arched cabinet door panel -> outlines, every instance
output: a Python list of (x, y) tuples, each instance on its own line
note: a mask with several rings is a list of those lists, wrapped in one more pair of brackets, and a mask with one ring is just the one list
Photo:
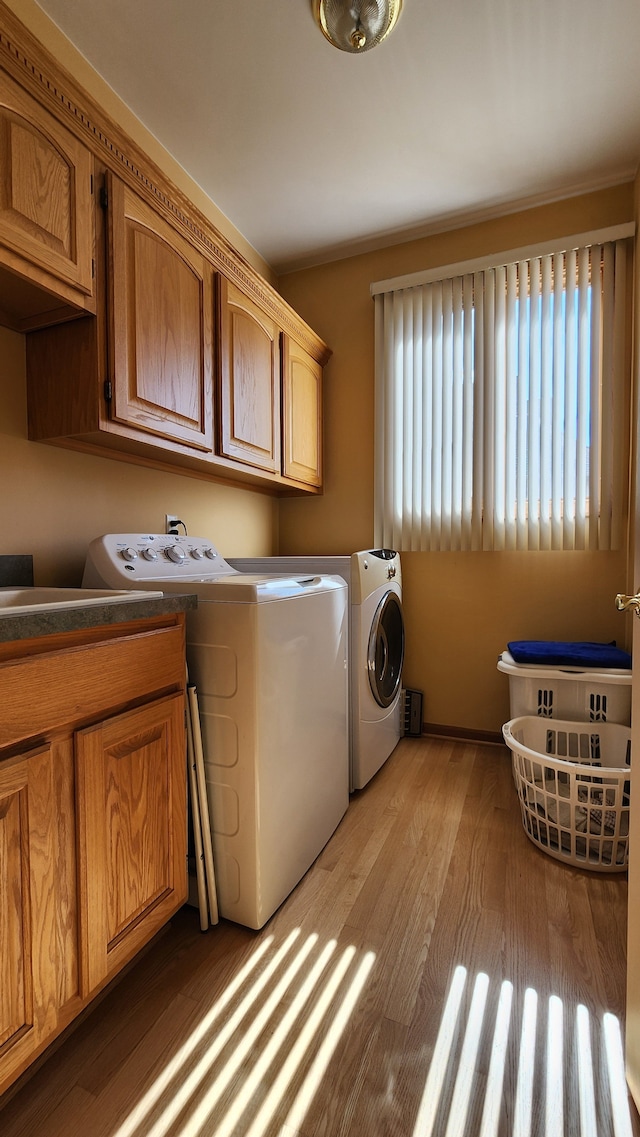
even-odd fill
[(78, 804), (80, 921), (82, 993), (85, 997), (116, 972), (156, 932), (187, 898), (184, 697), (182, 693), (159, 699), (76, 733), (76, 771)]
[(283, 333), (283, 379), (282, 388), (283, 410), (283, 453), (282, 472), (284, 476), (314, 486), (322, 486), (322, 385), (323, 371), (321, 365), (287, 335)]
[(220, 359), (218, 396), (219, 418), (219, 453), (225, 457), (237, 460), (270, 472), (280, 473), (280, 383), (279, 330), (277, 322), (230, 281), (220, 276), (218, 302)]
[[(93, 159), (88, 149), (5, 73), (0, 72), (0, 270), (0, 306), (15, 317), (13, 323), (24, 330), (46, 324), (49, 316), (63, 305), (71, 305), (78, 310), (95, 310), (94, 289)], [(6, 270), (22, 278), (18, 284)]]
[(0, 945), (0, 985), (4, 996), (0, 1000), (0, 1057), (3, 1075), (22, 1068), (28, 1058), (54, 1030), (57, 1024), (58, 978), (56, 971), (57, 947), (54, 898), (56, 894), (54, 821), (51, 806), (53, 794), (53, 746), (45, 745), (0, 762)]
[(107, 176), (110, 365), (113, 379), (112, 419), (204, 452), (212, 451), (213, 266), (116, 176)]

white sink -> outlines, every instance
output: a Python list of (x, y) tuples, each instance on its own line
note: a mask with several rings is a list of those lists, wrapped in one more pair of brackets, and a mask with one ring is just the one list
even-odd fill
[(163, 596), (162, 591), (94, 589), (34, 586), (21, 588), (0, 588), (0, 618), (43, 611), (74, 608), (158, 598)]

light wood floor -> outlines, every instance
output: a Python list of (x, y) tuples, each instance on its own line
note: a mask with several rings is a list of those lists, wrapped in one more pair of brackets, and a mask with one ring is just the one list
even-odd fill
[(0, 1113), (1, 1137), (295, 1137), (637, 1137), (640, 1131), (615, 1062), (617, 1031), (624, 1009), (626, 885), (625, 876), (589, 874), (557, 863), (530, 844), (521, 827), (506, 748), (427, 740), (404, 740), (378, 776), (355, 799), (337, 832), (299, 887), (260, 934), (224, 922), (203, 936), (194, 909), (186, 909), (137, 965), (47, 1061)]

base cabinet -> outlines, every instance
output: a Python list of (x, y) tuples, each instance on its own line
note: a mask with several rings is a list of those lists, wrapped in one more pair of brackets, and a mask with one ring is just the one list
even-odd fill
[(56, 934), (54, 816), (51, 807), (53, 784), (54, 746), (47, 744), (21, 754), (0, 764), (0, 990), (0, 1057), (3, 1073), (19, 1072), (35, 1049), (54, 1031), (57, 1024), (58, 988), (55, 960), (57, 952)]
[(1, 1094), (187, 900), (187, 861), (184, 615), (167, 616), (160, 627), (152, 620), (110, 627), (103, 642), (95, 629), (0, 646), (0, 882), (0, 1090)]
[(87, 995), (117, 971), (172, 914), (184, 891), (186, 817), (184, 809), (184, 770), (172, 759), (184, 736), (184, 699), (176, 694), (76, 733), (79, 852), (81, 968), (83, 995)]

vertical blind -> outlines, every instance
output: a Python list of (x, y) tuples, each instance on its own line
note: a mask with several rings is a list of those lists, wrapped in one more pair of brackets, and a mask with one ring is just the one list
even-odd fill
[(620, 547), (627, 490), (629, 371), (627, 327), (630, 241), (621, 240), (521, 260), (443, 280), (377, 293), (375, 299), (376, 411), (376, 543), (404, 550), (607, 549)]

